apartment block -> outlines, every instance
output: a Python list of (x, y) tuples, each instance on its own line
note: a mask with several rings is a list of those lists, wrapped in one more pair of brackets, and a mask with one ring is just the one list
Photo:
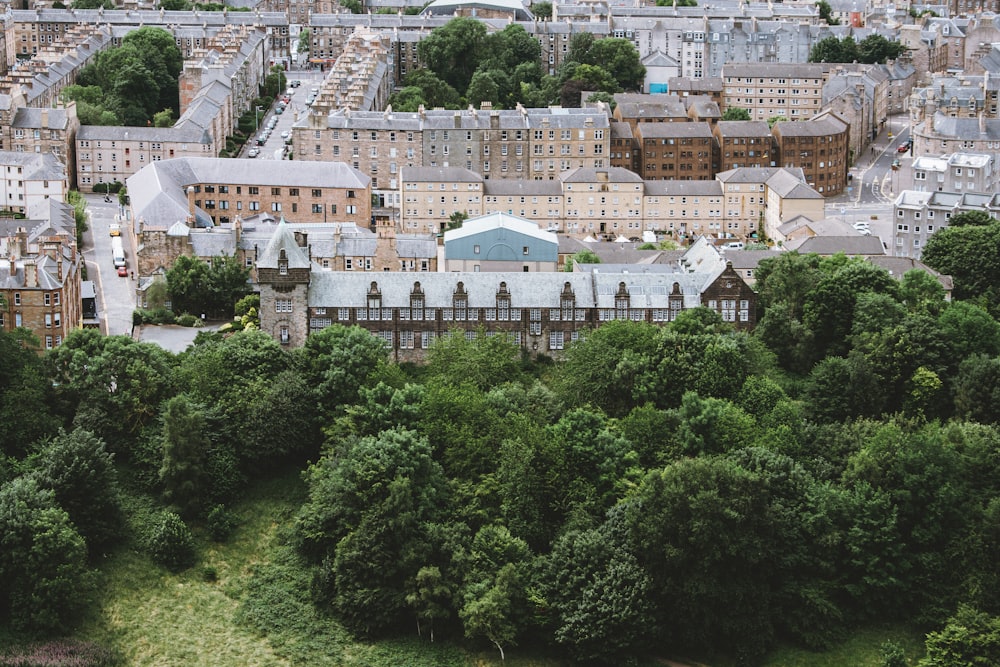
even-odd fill
[(967, 192), (980, 193), (995, 192), (1000, 186), (1000, 173), (996, 168), (996, 155), (986, 154), (956, 153), (939, 157), (919, 156), (914, 159), (911, 165), (913, 176), (913, 190), (917, 192)]
[[(75, 164), (75, 138), (80, 126), (76, 113), (76, 103), (72, 102), (64, 107), (55, 109), (22, 107), (16, 110), (9, 122), (0, 126), (0, 150), (7, 150), (17, 152), (30, 152), (55, 155), (66, 167)], [(75, 173), (71, 170), (68, 175), (73, 179), (71, 187), (75, 186)]]
[(373, 190), (378, 191), (387, 206), (398, 206), (399, 171), (404, 167), (461, 167), (482, 174), (485, 179), (555, 179), (562, 172), (582, 167), (605, 168), (609, 165), (610, 131), (608, 115), (604, 108), (574, 109), (559, 108), (529, 109), (519, 106), (515, 109), (422, 110), (415, 112), (357, 112), (342, 109), (326, 113), (312, 112), (292, 126), (292, 140), (296, 160), (311, 161), (343, 160), (371, 178)]
[(717, 149), (716, 172), (722, 172), (743, 167), (767, 167), (778, 164), (773, 154), (771, 129), (766, 121), (750, 121), (721, 121), (713, 128)]
[(850, 125), (835, 114), (827, 111), (808, 121), (803, 122), (783, 121), (776, 122), (772, 129), (777, 156), (777, 164), (787, 168), (801, 168), (808, 184), (824, 197), (834, 196), (842, 193), (847, 186)]
[(23, 214), (50, 199), (57, 201), (64, 201), (68, 190), (68, 181), (65, 167), (54, 154), (7, 151), (0, 151), (0, 210), (8, 215), (12, 213)]
[(731, 63), (724, 64), (722, 76), (724, 82), (723, 97), (723, 108), (738, 107), (749, 111), (753, 120), (765, 121), (777, 115), (792, 120), (802, 120), (810, 118), (822, 109), (823, 87), (826, 80), (825, 71), (829, 69), (830, 65), (803, 63)]
[(639, 154), (640, 172), (643, 178), (647, 180), (671, 179), (676, 180), (709, 180), (714, 177), (713, 156), (715, 140), (710, 124), (706, 122), (689, 122), (687, 123), (641, 123), (637, 125), (636, 140), (640, 147)]
[(898, 195), (893, 204), (893, 216), (894, 228), (892, 254), (898, 257), (909, 257), (919, 259), (928, 239), (937, 231), (948, 226), (951, 216), (970, 211), (986, 211), (992, 218), (1000, 220), (1000, 195), (992, 192), (981, 193), (963, 192), (943, 192), (935, 191), (919, 192), (911, 190), (905, 190)]

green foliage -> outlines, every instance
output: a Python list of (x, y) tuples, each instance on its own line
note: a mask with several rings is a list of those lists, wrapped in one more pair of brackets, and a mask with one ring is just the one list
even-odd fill
[(164, 511), (153, 517), (149, 525), (145, 527), (144, 545), (151, 558), (157, 563), (174, 572), (179, 572), (188, 568), (195, 563), (196, 557), (193, 535), (180, 516), (172, 512)]
[(361, 328), (333, 325), (311, 334), (302, 349), (298, 353), (304, 365), (307, 382), (315, 390), (320, 414), (326, 416), (339, 414), (349, 405), (357, 400), (359, 388), (369, 386), (377, 373), (387, 361), (388, 354), (382, 341)]
[(888, 59), (898, 58), (904, 52), (904, 47), (898, 42), (891, 42), (879, 34), (870, 34), (859, 43), (850, 36), (845, 36), (841, 39), (831, 36), (823, 39), (815, 45), (810, 53), (809, 62), (842, 63), (860, 62), (867, 64), (883, 63)]
[(747, 109), (739, 107), (727, 107), (720, 120), (729, 121), (748, 121), (752, 120), (749, 112)]
[(586, 264), (601, 264), (601, 259), (597, 254), (589, 250), (580, 250), (571, 257), (567, 259), (564, 268), (564, 272), (573, 272), (575, 263)]
[(197, 513), (204, 503), (210, 481), (205, 470), (205, 460), (209, 443), (207, 438), (205, 409), (182, 394), (170, 399), (164, 406), (163, 421), (163, 460), (159, 472), (164, 498), (186, 516), (191, 516)]
[[(26, 343), (23, 336), (18, 332), (0, 331), (0, 421), (3, 425), (4, 434), (0, 446), (0, 456), (21, 456), (27, 452), (33, 442), (54, 434), (59, 426), (59, 420), (53, 409), (55, 404), (51, 382), (48, 380), (42, 360)], [(0, 309), (6, 310), (7, 304), (0, 298)]]
[(6, 583), (0, 591), (0, 607), (15, 629), (34, 634), (55, 634), (72, 625), (88, 603), (95, 584), (94, 574), (87, 569), (87, 547), (65, 511), (57, 505), (53, 491), (41, 488), (33, 478), (21, 477), (0, 485), (0, 577)]
[(302, 28), (299, 32), (297, 46), (297, 52), (300, 54), (304, 53), (307, 54), (311, 51), (311, 32), (309, 28)]
[(249, 292), (249, 269), (241, 264), (234, 256), (214, 256), (208, 264), (192, 256), (182, 255), (176, 259), (173, 265), (166, 273), (166, 282), (174, 307), (178, 310), (198, 314), (204, 313), (210, 316), (230, 318), (232, 315), (235, 304)]
[(827, 25), (839, 25), (840, 21), (832, 16), (832, 10), (830, 4), (825, 0), (818, 0), (816, 4), (819, 14), (819, 18), (827, 23)]
[(418, 55), (421, 61), (454, 89), (460, 91), (466, 90), (478, 66), (487, 35), (486, 26), (475, 18), (459, 17), (436, 29), (418, 43)]
[(69, 99), (79, 99), (85, 104), (84, 112), (97, 120), (108, 120), (107, 115), (113, 115), (120, 125), (146, 125), (159, 112), (179, 108), (178, 77), (182, 67), (182, 56), (171, 34), (167, 30), (146, 26), (130, 33), (123, 38), (121, 46), (98, 53), (93, 61), (80, 72), (76, 86), (63, 93)]
[(952, 276), (954, 281), (953, 297), (962, 300), (968, 299), (978, 303), (989, 310), (994, 316), (998, 312), (996, 304), (1000, 301), (1000, 280), (997, 273), (1000, 247), (1000, 223), (994, 222), (984, 226), (969, 224), (956, 227), (950, 226), (940, 230), (929, 239), (922, 254), (922, 261), (941, 273)]
[(237, 520), (233, 513), (223, 505), (216, 505), (210, 510), (206, 516), (206, 527), (209, 535), (212, 540), (218, 542), (225, 542), (237, 526)]
[(928, 634), (926, 643), (927, 657), (920, 662), (920, 667), (955, 667), (971, 665), (988, 665), (997, 664), (1000, 659), (1000, 618), (984, 613), (966, 605), (961, 605), (942, 630)]
[(120, 503), (117, 476), (112, 455), (107, 452), (104, 442), (88, 431), (77, 429), (69, 433), (62, 432), (50, 441), (43, 444), (32, 458), (30, 475), (40, 488), (52, 491), (57, 504), (66, 511), (92, 553), (101, 552), (122, 536), (124, 522)]
[(121, 656), (114, 651), (96, 643), (65, 639), (58, 639), (21, 646), (9, 647), (0, 652), (0, 663), (6, 667), (117, 667), (123, 663)]
[(448, 384), (457, 386), (468, 383), (480, 390), (486, 391), (505, 382), (515, 382), (519, 379), (521, 355), (520, 347), (503, 336), (487, 336), (484, 328), (480, 329), (474, 339), (470, 340), (460, 332), (436, 339), (427, 354), (427, 369), (429, 374)]

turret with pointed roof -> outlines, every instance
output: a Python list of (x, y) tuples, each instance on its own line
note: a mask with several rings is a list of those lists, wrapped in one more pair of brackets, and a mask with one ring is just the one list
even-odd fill
[(282, 217), (271, 239), (257, 260), (257, 272), (261, 301), (259, 316), (261, 329), (283, 344), (298, 346), (303, 346), (307, 332), (308, 311), (308, 291), (311, 278), (312, 263), (307, 249), (299, 245), (293, 232)]

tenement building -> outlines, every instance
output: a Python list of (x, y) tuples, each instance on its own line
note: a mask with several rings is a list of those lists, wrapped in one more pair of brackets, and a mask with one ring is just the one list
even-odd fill
[(336, 324), (360, 326), (382, 339), (396, 361), (421, 361), (435, 339), (444, 336), (505, 336), (528, 353), (558, 355), (565, 345), (579, 338), (586, 331), (616, 319), (668, 324), (683, 310), (703, 306), (711, 309), (740, 330), (754, 327), (755, 293), (729, 264), (713, 263), (708, 271), (689, 272), (678, 266), (676, 272), (620, 273), (509, 272), (369, 273), (319, 271), (289, 228), (281, 223), (256, 264), (261, 297), (261, 329), (286, 346), (302, 346), (309, 333)]

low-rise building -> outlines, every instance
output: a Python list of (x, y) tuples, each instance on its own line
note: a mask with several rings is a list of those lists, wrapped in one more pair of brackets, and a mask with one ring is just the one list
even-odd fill
[(556, 271), (558, 262), (558, 240), (555, 233), (541, 230), (535, 222), (509, 214), (499, 212), (466, 220), (460, 228), (449, 230), (444, 233), (444, 244), (445, 272), (502, 272), (518, 271), (535, 273)]
[(919, 156), (913, 159), (911, 166), (913, 177), (913, 190), (920, 192), (944, 191), (949, 192), (969, 192), (980, 193), (995, 192), (1000, 184), (1000, 173), (995, 166), (996, 160), (995, 155), (964, 153), (953, 153), (939, 157)]
[(894, 226), (892, 254), (898, 257), (909, 257), (919, 259), (928, 239), (935, 233), (948, 225), (952, 216), (963, 212), (976, 211), (984, 211), (995, 219), (1000, 219), (1000, 194), (992, 193), (950, 192), (904, 190), (898, 195), (893, 204), (893, 218)]

